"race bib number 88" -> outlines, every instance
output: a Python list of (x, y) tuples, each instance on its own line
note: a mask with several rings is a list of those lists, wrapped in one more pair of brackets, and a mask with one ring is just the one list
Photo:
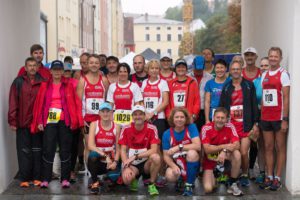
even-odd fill
[(50, 108), (48, 113), (47, 124), (50, 123), (57, 123), (59, 122), (62, 110), (63, 109), (54, 108)]

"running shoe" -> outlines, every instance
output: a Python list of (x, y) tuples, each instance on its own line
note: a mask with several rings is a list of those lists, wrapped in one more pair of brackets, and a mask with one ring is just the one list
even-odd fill
[(78, 163), (78, 168), (77, 169), (79, 174), (81, 174), (85, 173), (85, 167), (84, 163)]
[(240, 180), (239, 178), (241, 186), (245, 187), (250, 185), (249, 179), (248, 176), (249, 175), (243, 174), (240, 176)]
[(24, 181), (20, 183), (20, 187), (27, 188), (30, 186), (28, 181)]
[(161, 188), (165, 186), (166, 186), (167, 182), (165, 178), (165, 177), (162, 176), (158, 176), (158, 177), (155, 184), (157, 187)]
[(274, 179), (271, 186), (270, 185), (270, 190), (274, 191), (278, 191), (281, 187), (282, 189), (282, 185), (280, 181), (276, 178), (274, 178)]
[(90, 193), (93, 194), (98, 194), (100, 191), (100, 185), (99, 181), (94, 182), (96, 183), (92, 183), (90, 190)]
[(251, 180), (255, 180), (256, 178), (255, 174), (253, 169), (249, 169), (249, 179)]
[(67, 180), (63, 180), (61, 184), (62, 188), (69, 188), (70, 186), (70, 182)]
[(229, 178), (228, 175), (226, 175), (222, 173), (218, 178), (217, 176), (217, 182), (220, 183), (226, 183), (227, 182)]
[(143, 183), (145, 187), (149, 185), (150, 183), (150, 179), (143, 179)]
[(129, 189), (132, 191), (137, 191), (138, 189), (138, 181), (139, 180), (135, 179), (131, 182)]
[(175, 189), (177, 192), (181, 192), (184, 186), (184, 183), (181, 177), (180, 176), (175, 185)]
[(75, 183), (76, 181), (76, 173), (73, 171), (71, 171), (70, 176), (70, 183)]
[(256, 178), (255, 183), (260, 184), (262, 184), (264, 181), (265, 177), (265, 173), (260, 173)]
[(233, 183), (227, 190), (227, 193), (232, 194), (234, 196), (239, 196), (243, 195), (243, 193), (239, 188), (237, 185), (237, 183)]
[(160, 194), (159, 193), (154, 183), (150, 184), (148, 186), (148, 191), (151, 196), (156, 195)]
[(264, 190), (270, 189), (271, 186), (273, 182), (269, 177), (266, 177), (263, 183), (259, 185), (260, 190), (261, 189), (266, 189)]
[(34, 186), (40, 186), (41, 185), (41, 181), (39, 180), (34, 180), (33, 183)]
[(192, 184), (186, 183), (185, 184), (184, 191), (182, 195), (185, 196), (192, 196), (193, 194)]
[(49, 184), (49, 182), (47, 181), (43, 181), (40, 185), (41, 188), (48, 188)]

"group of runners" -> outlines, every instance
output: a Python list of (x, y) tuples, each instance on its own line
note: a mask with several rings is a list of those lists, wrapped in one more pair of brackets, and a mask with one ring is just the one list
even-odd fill
[[(290, 78), (288, 72), (281, 66), (282, 52), (279, 47), (271, 47), (264, 58), (260, 62), (260, 67), (255, 66), (258, 55), (256, 49), (252, 47), (247, 48), (241, 56), (235, 56), (229, 65), (222, 59), (214, 60), (214, 51), (208, 48), (204, 49), (201, 56), (194, 57), (192, 72), (188, 70), (188, 63), (182, 58), (173, 63), (170, 54), (162, 54), (160, 60), (151, 60), (146, 64), (143, 55), (136, 55), (133, 59), (134, 74), (127, 63), (119, 63), (118, 57), (83, 53), (80, 57), (81, 71), (72, 71), (73, 59), (67, 56), (63, 62), (58, 60), (52, 62), (49, 69), (42, 65), (44, 53), (43, 48), (36, 44), (30, 48), (31, 56), (25, 60), (25, 66), (21, 68), (10, 88), (8, 122), (12, 130), (16, 132), (16, 138), (20, 185), (27, 188), (31, 184), (47, 189), (52, 179), (54, 157), (58, 145), (61, 168), (60, 180), (63, 188), (69, 188), (71, 182), (76, 180), (75, 166), (79, 155), (79, 164), (85, 163), (91, 177), (90, 190), (93, 194), (99, 193), (103, 182), (99, 180), (99, 175), (105, 175), (111, 186), (118, 184), (127, 185), (131, 191), (138, 191), (140, 176), (150, 195), (159, 195), (158, 187), (162, 187), (167, 183), (174, 183), (176, 191), (180, 191), (185, 196), (192, 196), (196, 178), (201, 176), (205, 193), (212, 193), (220, 181), (225, 181), (228, 187), (227, 192), (236, 196), (244, 194), (238, 185), (248, 187), (252, 178), (263, 189), (277, 190), (281, 188), (281, 175), (286, 159), (286, 140), (288, 127)], [(253, 169), (257, 157), (260, 173), (255, 175)], [(77, 148), (84, 143), (84, 156), (79, 153), (83, 151)], [(276, 170), (273, 169), (276, 161)]]

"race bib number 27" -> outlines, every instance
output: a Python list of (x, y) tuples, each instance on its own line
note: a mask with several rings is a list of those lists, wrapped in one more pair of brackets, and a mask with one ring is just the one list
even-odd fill
[(184, 107), (185, 105), (185, 92), (175, 92), (173, 95), (174, 103), (175, 107)]

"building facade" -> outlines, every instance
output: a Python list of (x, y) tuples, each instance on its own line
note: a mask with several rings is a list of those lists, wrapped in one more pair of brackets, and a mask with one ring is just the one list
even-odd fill
[(123, 29), (124, 25), (123, 13), (122, 9), (121, 0), (111, 0), (111, 31), (112, 53), (111, 51), (112, 55), (119, 57), (123, 57), (124, 55), (124, 33), (123, 35), (124, 27)]
[(180, 21), (171, 20), (165, 19), (161, 16), (157, 16), (145, 14), (141, 16), (134, 19), (134, 33), (135, 53), (142, 53), (145, 49), (150, 48), (155, 52), (160, 55), (164, 53), (169, 53), (172, 57), (175, 61), (179, 56), (179, 48), (183, 35), (183, 23)]

